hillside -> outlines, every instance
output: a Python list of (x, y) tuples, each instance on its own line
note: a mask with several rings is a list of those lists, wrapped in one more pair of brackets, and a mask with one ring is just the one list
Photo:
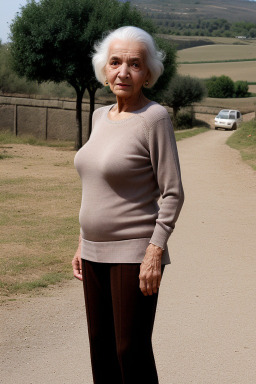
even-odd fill
[(185, 22), (193, 22), (199, 19), (225, 19), (231, 22), (238, 22), (243, 21), (255, 23), (256, 17), (256, 2), (244, 0), (176, 0), (130, 0), (131, 4), (136, 6), (145, 14), (149, 17), (155, 20), (169, 20)]

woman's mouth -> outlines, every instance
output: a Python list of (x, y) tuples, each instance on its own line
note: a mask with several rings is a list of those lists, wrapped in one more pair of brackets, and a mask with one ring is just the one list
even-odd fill
[(121, 83), (116, 84), (120, 87), (130, 87), (130, 85), (129, 84)]

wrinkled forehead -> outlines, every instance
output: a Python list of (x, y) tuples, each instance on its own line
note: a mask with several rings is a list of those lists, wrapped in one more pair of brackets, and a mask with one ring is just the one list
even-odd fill
[(127, 56), (136, 58), (144, 60), (146, 59), (146, 48), (144, 44), (140, 42), (130, 40), (126, 41), (122, 40), (113, 40), (109, 46), (108, 57), (117, 56)]

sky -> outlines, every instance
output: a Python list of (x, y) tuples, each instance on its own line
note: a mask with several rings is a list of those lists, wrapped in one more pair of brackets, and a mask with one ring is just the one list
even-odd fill
[(8, 39), (8, 35), (10, 32), (9, 26), (10, 26), (12, 20), (20, 9), (20, 7), (26, 5), (27, 1), (28, 0), (0, 0), (0, 38), (4, 44), (9, 41)]

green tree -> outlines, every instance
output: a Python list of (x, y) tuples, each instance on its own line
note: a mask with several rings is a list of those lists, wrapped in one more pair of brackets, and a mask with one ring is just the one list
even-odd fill
[[(77, 97), (76, 106), (76, 120), (77, 126), (76, 149), (80, 148), (82, 144), (82, 99), (86, 88), (90, 97), (89, 130), (90, 136), (91, 128), (92, 114), (94, 110), (95, 94), (101, 84), (95, 79), (90, 56), (95, 41), (101, 38), (103, 33), (108, 30), (117, 28), (123, 25), (133, 25), (141, 27), (151, 33), (155, 32), (155, 27), (148, 21), (143, 19), (141, 14), (128, 3), (122, 4), (116, 0), (105, 0), (103, 8), (101, 0), (42, 0), (38, 3), (32, 0), (25, 6), (21, 8), (21, 12), (16, 17), (11, 27), (13, 69), (21, 76), (25, 76), (30, 80), (35, 80), (40, 83), (51, 81), (58, 83), (65, 81), (75, 89)], [(158, 42), (162, 49), (166, 50), (165, 69), (164, 75), (151, 92), (155, 97), (160, 93), (156, 90), (165, 88), (176, 69), (175, 58), (175, 49), (160, 38)]]
[(249, 86), (247, 81), (236, 81), (234, 85), (235, 95), (235, 97), (239, 98), (248, 97), (249, 95)]
[(30, 0), (16, 16), (11, 26), (11, 50), (14, 71), (20, 76), (24, 76), (29, 80), (35, 80), (40, 83), (51, 81), (58, 83), (65, 81), (76, 90), (76, 121), (77, 125), (76, 150), (82, 146), (82, 100), (85, 90), (89, 92), (90, 100), (89, 135), (91, 130), (91, 119), (94, 108), (95, 91), (101, 86), (95, 79), (90, 57), (95, 41), (101, 38), (104, 32), (125, 25), (132, 25), (140, 27), (151, 33), (155, 31), (152, 22), (143, 19), (140, 13), (128, 3), (121, 3), (117, 0), (104, 0), (104, 6), (102, 0), (42, 0), (36, 4), (34, 0)]
[(168, 40), (155, 36), (155, 40), (158, 48), (165, 52), (165, 58), (163, 63), (164, 65), (164, 72), (159, 78), (156, 84), (153, 88), (144, 90), (144, 94), (149, 98), (159, 102), (163, 101), (163, 96), (168, 87), (171, 80), (175, 74), (177, 69), (176, 56), (176, 50), (172, 44)]
[(254, 27), (255, 28), (251, 28), (249, 32), (249, 36), (252, 38), (256, 38), (256, 28)]
[(214, 98), (232, 98), (234, 94), (234, 83), (232, 79), (227, 76), (223, 75), (219, 77), (214, 76), (210, 78), (210, 79), (206, 81), (206, 85), (208, 93), (208, 96)]
[(10, 60), (11, 62), (9, 44), (2, 44), (0, 47), (0, 91), (3, 93), (35, 93), (37, 90), (37, 84), (33, 82), (28, 82), (25, 78), (21, 78), (16, 75), (12, 70), (10, 66)]
[(205, 97), (206, 93), (206, 89), (204, 83), (199, 79), (188, 76), (175, 75), (170, 83), (167, 91), (165, 92), (163, 101), (169, 106), (173, 108), (173, 120), (174, 128), (177, 129), (177, 113), (182, 107), (186, 107), (191, 105), (192, 103), (201, 101)]

